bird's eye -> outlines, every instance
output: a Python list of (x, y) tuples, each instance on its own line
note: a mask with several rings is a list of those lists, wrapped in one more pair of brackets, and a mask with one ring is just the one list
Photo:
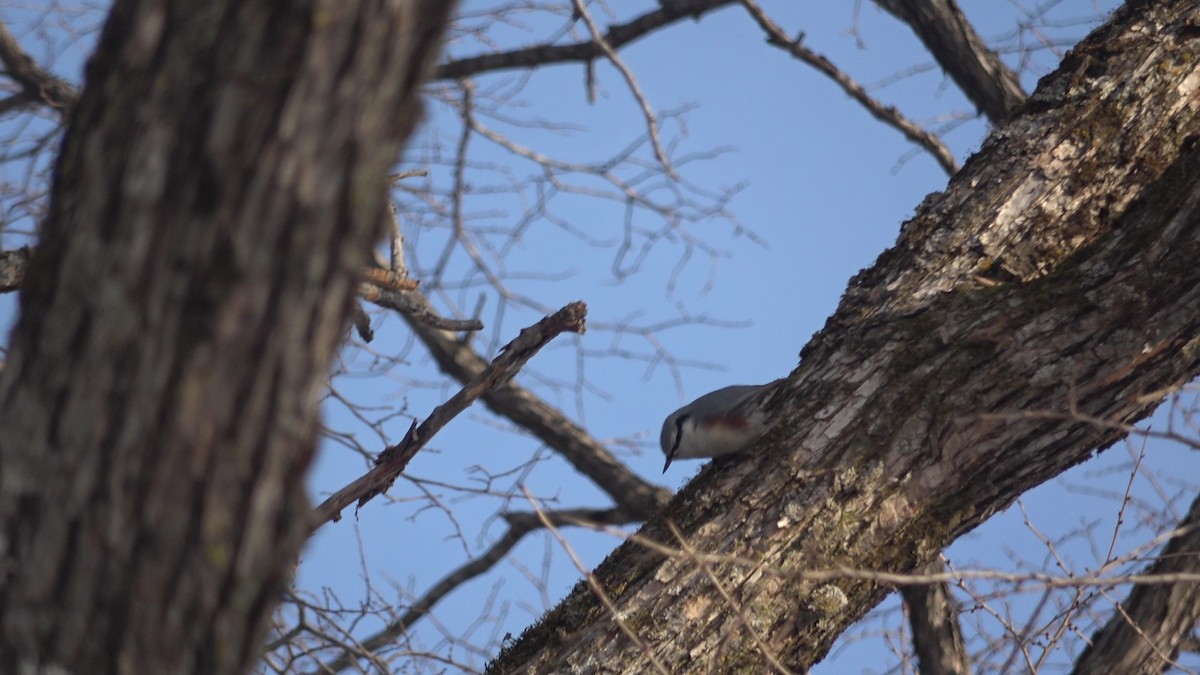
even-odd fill
[(672, 456), (678, 448), (682, 439), (684, 422), (691, 416), (685, 413), (675, 420), (676, 432), (674, 436), (673, 444), (671, 450)]

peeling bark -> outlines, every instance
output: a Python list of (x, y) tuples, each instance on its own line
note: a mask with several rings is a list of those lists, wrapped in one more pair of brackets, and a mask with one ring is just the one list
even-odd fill
[(21, 291), (20, 315), (0, 386), (0, 672), (149, 673), (232, 673), (244, 670), (256, 655), (267, 618), (309, 527), (302, 479), (314, 446), (316, 397), (348, 318), (350, 302), (383, 216), (386, 173), (421, 112), (416, 89), (438, 46), (451, 2), (301, 2), (118, 0), (111, 10), (57, 160), (48, 216)]
[[(761, 672), (769, 666), (760, 642), (788, 667), (801, 672), (824, 656), (835, 638), (892, 590), (865, 575), (837, 575), (838, 570), (912, 571), (1021, 494), (1121, 438), (1128, 424), (1149, 415), (1165, 393), (1200, 373), (1200, 155), (1195, 144), (1200, 128), (1200, 12), (1192, 2), (1129, 2), (1072, 52), (1008, 123), (997, 130), (943, 192), (927, 199), (891, 249), (852, 281), (838, 310), (802, 353), (802, 361), (772, 402), (779, 422), (748, 456), (717, 459), (639, 535), (667, 546), (732, 557), (701, 570), (689, 556), (667, 556), (630, 541), (598, 567), (594, 581), (638, 640), (630, 640), (584, 582), (491, 664), (488, 672), (648, 672), (653, 659), (671, 671)], [(754, 630), (718, 596), (716, 584), (728, 590)], [(688, 545), (681, 546), (668, 524), (676, 526)]]

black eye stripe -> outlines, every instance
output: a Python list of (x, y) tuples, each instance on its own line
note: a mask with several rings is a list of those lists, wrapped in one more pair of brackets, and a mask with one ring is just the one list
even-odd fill
[(673, 445), (672, 446), (671, 451), (672, 457), (678, 448), (682, 439), (683, 427), (684, 422), (690, 417), (690, 414), (684, 414), (675, 420), (676, 432)]

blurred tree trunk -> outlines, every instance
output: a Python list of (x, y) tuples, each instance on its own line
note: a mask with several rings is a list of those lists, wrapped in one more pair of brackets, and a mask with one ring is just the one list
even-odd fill
[(20, 317), (0, 383), (0, 672), (147, 673), (234, 673), (254, 660), (265, 624), (308, 529), (303, 480), (314, 444), (316, 397), (342, 334), (357, 276), (381, 231), (387, 172), (421, 113), (416, 89), (435, 54), (452, 4), (435, 0), (317, 2), (118, 0), (111, 11), (58, 157), (48, 217), (21, 293)]
[(638, 535), (675, 551), (652, 550), (635, 540), (623, 545), (568, 597), (493, 661), (488, 672), (756, 672), (804, 670), (821, 659), (838, 635), (895, 588), (885, 574), (915, 570), (932, 560), (945, 546), (1032, 488), (1116, 441), (1170, 392), (1200, 372), (1200, 101), (1200, 11), (1194, 2), (1129, 2), (1072, 52), (954, 178), (945, 192), (930, 196), (901, 231), (897, 244), (852, 281), (837, 312), (802, 353), (802, 362), (770, 404), (780, 422), (748, 456), (718, 459)]

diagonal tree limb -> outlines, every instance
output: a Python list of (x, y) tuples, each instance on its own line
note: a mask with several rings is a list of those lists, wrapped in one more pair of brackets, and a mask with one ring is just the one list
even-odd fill
[(518, 337), (506, 345), (498, 356), (452, 397), (433, 411), (419, 426), (415, 422), (401, 442), (385, 449), (376, 460), (376, 466), (369, 472), (332, 495), (314, 510), (312, 526), (314, 530), (327, 522), (339, 520), (342, 510), (356, 501), (360, 507), (369, 500), (387, 489), (415, 455), (437, 432), (482, 395), (510, 381), (527, 361), (552, 339), (565, 331), (581, 333), (585, 330), (586, 304), (577, 301), (569, 304), (530, 327), (522, 330)]
[[(539, 44), (525, 48), (450, 60), (434, 70), (433, 79), (444, 80), (455, 80), (489, 72), (541, 66), (560, 63), (588, 63), (604, 56), (603, 48), (595, 40), (589, 39), (585, 41), (562, 45)], [(704, 14), (732, 3), (736, 0), (665, 0), (658, 9), (648, 12), (625, 23), (611, 26), (603, 36), (603, 42), (614, 50), (644, 37), (655, 31), (688, 18), (699, 20)]]
[(1026, 99), (1017, 74), (1002, 61), (997, 53), (989, 49), (954, 0), (875, 0), (877, 4), (909, 26), (960, 89), (993, 124), (999, 124)]
[(359, 295), (364, 299), (378, 306), (399, 312), (407, 319), (418, 322), (433, 329), (454, 332), (477, 331), (485, 327), (479, 319), (451, 319), (438, 315), (418, 293), (411, 291), (396, 291), (372, 284), (365, 283), (360, 286)]
[(20, 97), (25, 106), (44, 105), (54, 110), (61, 119), (75, 104), (78, 99), (78, 91), (67, 82), (43, 69), (38, 63), (23, 50), (6, 25), (0, 21), (0, 61), (4, 66), (5, 72), (21, 89)]
[[(1076, 662), (1073, 672), (1077, 674), (1123, 673), (1136, 674), (1160, 673), (1171, 667), (1182, 648), (1194, 634), (1200, 624), (1200, 584), (1193, 580), (1161, 585), (1135, 585), (1107, 623), (1093, 636), (1091, 643)], [(1178, 525), (1176, 536), (1172, 537), (1156, 560), (1142, 574), (1151, 576), (1184, 574), (1193, 575), (1200, 574), (1200, 495)]]
[(952, 175), (959, 169), (951, 151), (937, 137), (900, 113), (895, 107), (886, 105), (870, 96), (865, 88), (823, 56), (803, 45), (801, 38), (793, 39), (776, 23), (769, 17), (755, 0), (739, 0), (753, 19), (767, 35), (767, 43), (788, 53), (795, 58), (811, 66), (834, 82), (849, 96), (860, 104), (876, 119), (898, 130), (909, 140), (930, 153), (948, 175)]
[[(666, 543), (672, 521), (699, 552), (751, 558), (754, 568), (715, 567), (721, 585), (739, 589), (739, 602), (789, 669), (808, 669), (826, 653), (835, 638), (892, 590), (882, 579), (836, 579), (820, 586), (805, 578), (806, 571), (836, 565), (884, 572), (911, 570), (1022, 494), (1120, 439), (1122, 431), (1073, 419), (1034, 418), (988, 422), (987, 412), (1069, 411), (1128, 425), (1153, 412), (1168, 387), (1180, 385), (1200, 372), (1200, 244), (1200, 65), (1194, 60), (1194, 2), (1127, 3), (1079, 45), (1007, 124), (997, 129), (942, 193), (931, 195), (902, 229), (897, 244), (851, 281), (837, 311), (802, 352), (802, 361), (772, 401), (782, 421), (745, 456), (716, 459), (640, 532), (642, 537)], [(670, 670), (682, 673), (716, 655), (728, 671), (766, 668), (749, 635), (737, 629), (722, 603), (703, 603), (714, 591), (702, 571), (628, 541), (594, 573), (613, 607)], [(583, 584), (489, 665), (489, 672), (562, 671), (594, 665), (610, 672), (644, 672), (649, 663), (612, 622), (612, 612)], [(690, 608), (687, 632), (672, 631), (683, 608)], [(821, 595), (844, 599), (837, 605), (820, 601)]]
[[(670, 499), (671, 491), (646, 481), (613, 456), (606, 448), (561, 412), (527, 389), (510, 381), (484, 394), (482, 400), (489, 409), (521, 426), (559, 454), (612, 498), (615, 504), (635, 520), (646, 520), (654, 514)], [(469, 382), (486, 368), (487, 362), (468, 345), (451, 333), (436, 328), (413, 314), (405, 312), (402, 316), (444, 372), (460, 382)], [(405, 294), (407, 299), (424, 307), (424, 312), (436, 316), (434, 309), (419, 292)]]

